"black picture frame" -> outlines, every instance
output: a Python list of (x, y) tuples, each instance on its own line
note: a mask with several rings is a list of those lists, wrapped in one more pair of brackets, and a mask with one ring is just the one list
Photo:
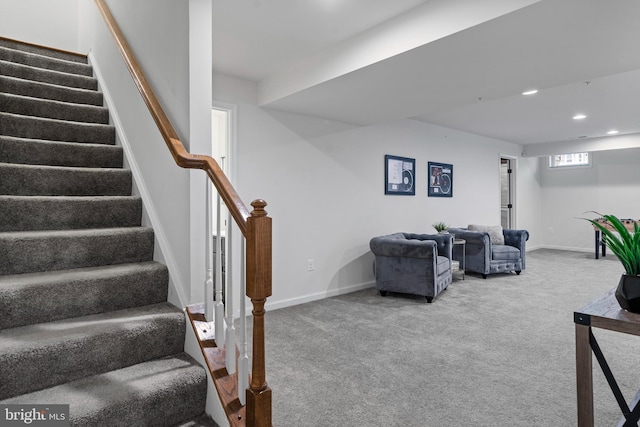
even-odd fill
[(385, 155), (385, 195), (415, 195), (415, 185), (416, 181), (415, 172), (415, 159), (390, 155)]
[(453, 197), (453, 165), (444, 163), (434, 162), (428, 162), (428, 171), (429, 175), (428, 190), (428, 197)]

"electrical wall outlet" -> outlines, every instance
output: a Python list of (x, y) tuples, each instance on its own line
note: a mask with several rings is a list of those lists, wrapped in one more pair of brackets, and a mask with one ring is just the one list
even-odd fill
[(308, 259), (307, 262), (307, 270), (310, 271), (314, 271), (314, 260), (312, 259)]

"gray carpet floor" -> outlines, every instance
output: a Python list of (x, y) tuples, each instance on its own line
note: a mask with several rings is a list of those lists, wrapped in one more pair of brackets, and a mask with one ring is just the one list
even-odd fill
[[(379, 296), (374, 288), (266, 313), (267, 380), (273, 391), (273, 424), (283, 426), (536, 426), (555, 427), (576, 425), (575, 347), (573, 312), (617, 285), (623, 267), (612, 255), (596, 261), (591, 253), (547, 250), (528, 252), (526, 269), (522, 275), (500, 274), (484, 279), (468, 274), (465, 280), (455, 281), (430, 305), (422, 298), (403, 295)], [(595, 334), (628, 401), (640, 386), (640, 337), (595, 329)], [(615, 426), (620, 418), (620, 412), (594, 357), (594, 375), (596, 426)]]

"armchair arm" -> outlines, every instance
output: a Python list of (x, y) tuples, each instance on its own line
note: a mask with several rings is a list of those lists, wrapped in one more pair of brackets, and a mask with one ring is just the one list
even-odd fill
[(459, 228), (449, 228), (449, 232), (454, 235), (458, 239), (462, 239), (466, 240), (467, 244), (472, 244), (480, 245), (488, 247), (490, 246), (490, 240), (488, 232), (470, 231), (465, 229)]
[(431, 240), (436, 242), (437, 251), (437, 255), (444, 256), (452, 260), (453, 240), (453, 236), (447, 233), (441, 234), (417, 234), (405, 233), (405, 238), (412, 240), (419, 240), (423, 241), (427, 240)]
[(370, 248), (374, 255), (393, 257), (420, 258), (434, 258), (437, 254), (437, 243), (432, 240), (413, 240), (392, 238), (388, 236), (382, 236), (371, 239), (370, 244)]
[(465, 269), (471, 271), (485, 275), (489, 273), (492, 253), (490, 238), (488, 232), (476, 231), (472, 231), (461, 228), (449, 228), (448, 231), (454, 235), (456, 239), (463, 239), (466, 241), (465, 254)]
[(527, 230), (503, 229), (503, 233), (505, 240), (505, 244), (508, 245), (517, 247), (522, 250), (526, 241), (528, 240), (529, 234)]
[(520, 255), (522, 262), (522, 268), (524, 269), (526, 265), (526, 242), (529, 238), (529, 234), (527, 230), (503, 229), (503, 234), (505, 238), (505, 244), (516, 247), (520, 250)]

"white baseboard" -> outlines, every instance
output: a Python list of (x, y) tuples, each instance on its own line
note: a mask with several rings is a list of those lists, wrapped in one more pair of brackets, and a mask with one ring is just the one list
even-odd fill
[(336, 296), (346, 294), (365, 289), (375, 286), (375, 282), (368, 282), (363, 283), (317, 293), (289, 299), (271, 302), (267, 301), (265, 309), (273, 311), (279, 309), (314, 301)]
[(540, 245), (535, 248), (536, 249), (546, 249), (563, 250), (567, 251), (584, 252), (590, 252), (594, 253), (595, 249), (593, 248), (576, 247), (572, 247), (553, 245)]
[[(276, 301), (271, 302), (268, 300), (265, 308), (270, 311), (293, 306), (349, 293), (365, 289), (370, 288), (375, 286), (375, 281), (368, 282), (359, 284), (307, 295), (299, 297)], [(549, 249), (584, 252), (593, 252), (593, 249), (561, 246), (547, 245), (536, 245), (534, 246), (527, 246), (527, 252), (528, 252), (540, 249)], [(246, 315), (251, 315), (250, 308), (248, 308)]]

